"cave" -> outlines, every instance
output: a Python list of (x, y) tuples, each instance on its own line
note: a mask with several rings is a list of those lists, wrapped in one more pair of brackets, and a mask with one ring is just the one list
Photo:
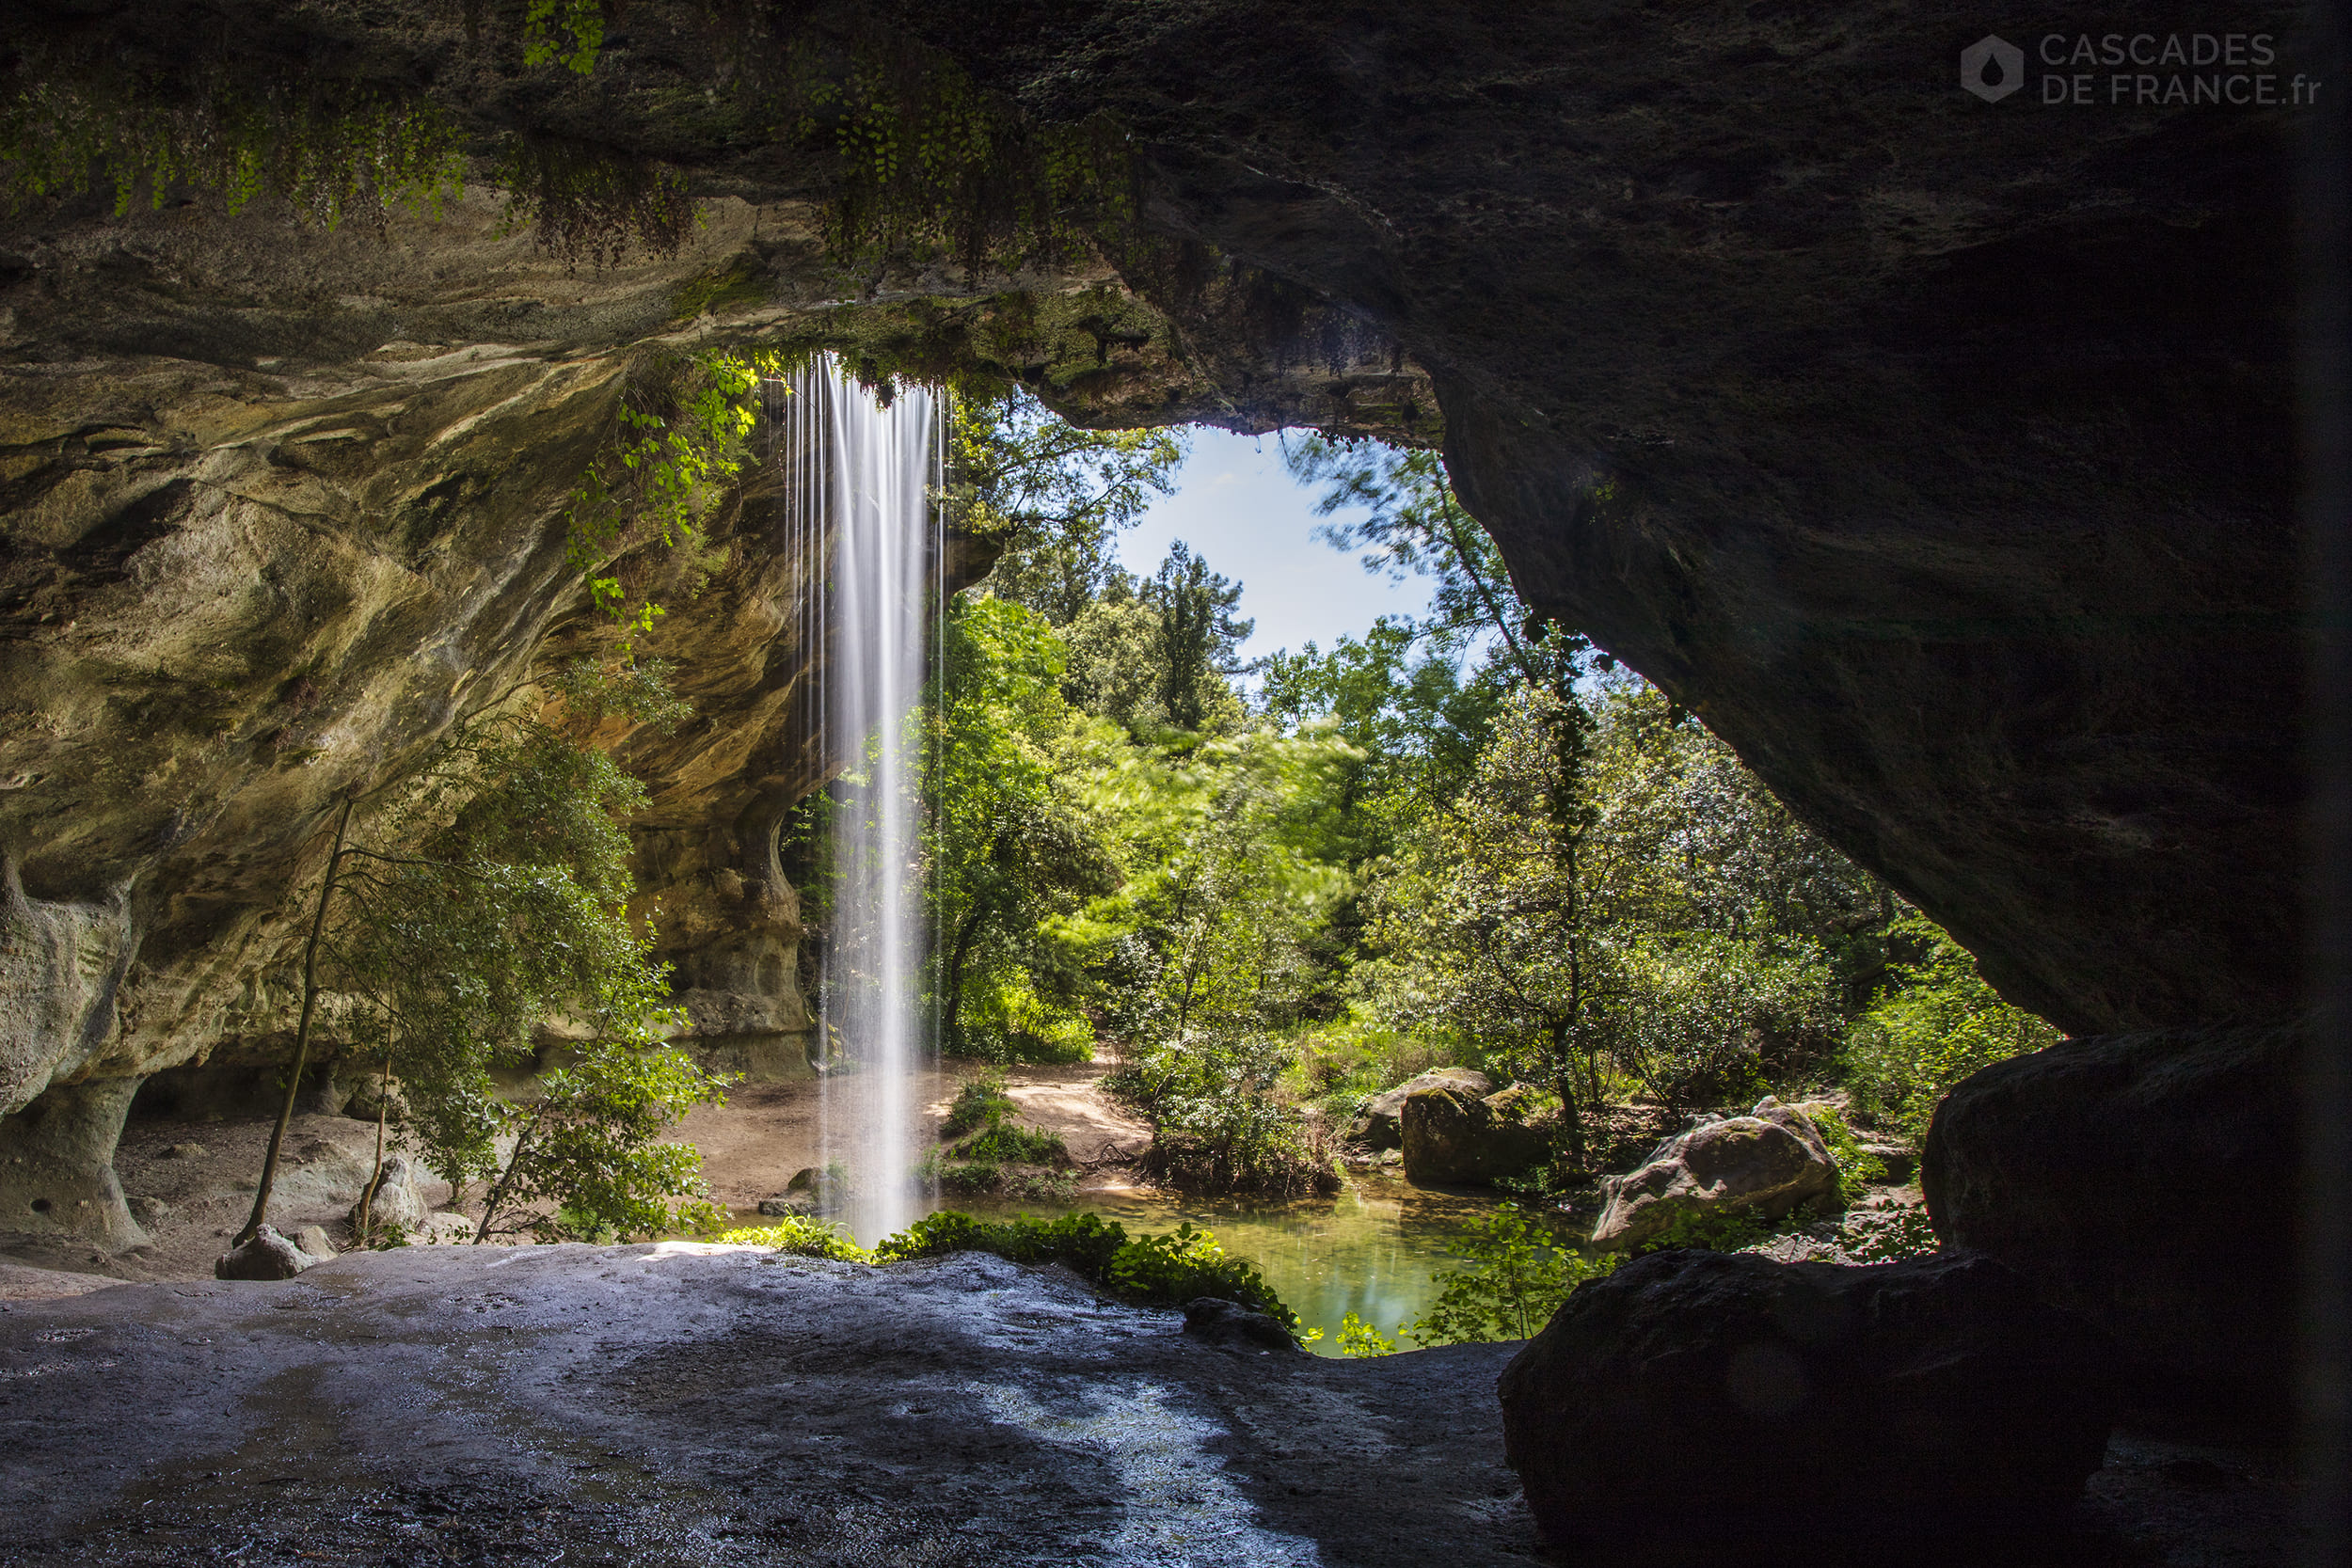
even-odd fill
[[(2297, 1339), (2303, 1252), (2335, 1260), (2333, 1190), (2303, 1164), (2342, 1069), (2323, 863), (2337, 691), (2312, 660), (2330, 562), (2328, 361), (2302, 336), (2342, 279), (2342, 105), (2054, 102), (2034, 90), (1987, 98), (1954, 77), (1982, 22), (1948, 10), (1180, 3), (706, 7), (639, 0), (603, 21), (593, 71), (516, 63), (520, 8), (192, 3), (118, 9), (31, 0), (0, 24), (10, 93), (178, 82), (158, 114), (200, 117), (207, 93), (441, 106), (464, 191), (331, 225), (264, 200), (236, 214), (199, 181), (52, 183), (0, 218), (0, 1232), (118, 1252), (140, 1236), (111, 1164), (135, 1094), (186, 1095), (287, 1059), (287, 967), (302, 935), (278, 895), (319, 871), (331, 803), (430, 745), (478, 695), (556, 662), (597, 634), (564, 548), (566, 498), (659, 353), (703, 342), (821, 346), (884, 373), (1000, 377), (1078, 425), (1313, 429), (1436, 450), (1530, 604), (1642, 673), (1733, 747), (1797, 815), (1955, 934), (2002, 993), (2071, 1037), (1953, 1095), (1924, 1150), (1927, 1202), (1947, 1243), (1999, 1259), (2115, 1342), (2126, 1408), (2161, 1428), (2280, 1445), (2296, 1431), (2300, 1368), (2317, 1478), (2341, 1465), (2328, 1354)], [(710, 535), (730, 553), (650, 634), (701, 717), (626, 744), (654, 785), (636, 852), (689, 983), (691, 1028), (749, 1067), (789, 1061), (803, 1034), (797, 897), (776, 857), (778, 822), (812, 787), (791, 558), (762, 549), (774, 499), (753, 482), (727, 498)], [(1070, 134), (1131, 181), (1080, 231), (998, 252), (1009, 174), (889, 237), (839, 166), (741, 107), (744, 88), (885, 57), (925, 84), (949, 73), (1018, 126)], [(685, 1340), (639, 1365), (682, 1401), (825, 1356), (746, 1305), (764, 1327), (704, 1362)], [(2229, 24), (2274, 41), (2280, 72), (2337, 80), (2319, 8), (2257, 3)], [(1368, 1500), (1372, 1449), (1298, 1469), (1286, 1504), (1309, 1534)], [(929, 1532), (868, 1477), (867, 1513), (796, 1526), (804, 1559)], [(1022, 1291), (1044, 1322), (1090, 1308), (971, 1264), (1016, 1338)], [(855, 1354), (937, 1358), (920, 1302)], [(466, 1457), (438, 1505), (513, 1524), (526, 1494), (467, 1501)], [(435, 1287), (499, 1317), (496, 1279), (448, 1264)], [(564, 207), (566, 157), (635, 194)], [(1344, 1397), (1409, 1427), (1415, 1392), (1395, 1380)], [(1406, 1445), (1424, 1458), (1470, 1418), (1451, 1400)], [(755, 1302), (759, 1281), (695, 1264), (722, 1302)], [(697, 566), (648, 551), (632, 569), (674, 588)], [(291, 1410), (307, 1373), (284, 1358), (266, 1396)], [(2109, 19), (2062, 7), (2046, 30), (2097, 36)], [(692, 193), (693, 221), (661, 220), (665, 179)], [(258, 1476), (284, 1425), (239, 1440)], [(840, 230), (863, 209), (876, 242), (845, 254)], [(200, 1351), (170, 1376), (233, 1376)], [(1265, 1417), (1236, 1383), (1234, 1425)]]

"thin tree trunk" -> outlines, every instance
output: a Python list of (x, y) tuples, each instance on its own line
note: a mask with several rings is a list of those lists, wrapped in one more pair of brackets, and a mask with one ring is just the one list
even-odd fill
[(526, 1125), (519, 1133), (506, 1166), (485, 1198), (485, 1212), (470, 1244), (482, 1244), (490, 1232), (491, 1222), (504, 1201), (536, 1126), (534, 1122)]
[(386, 1134), (388, 1122), (390, 1050), (388, 1037), (379, 1093), (379, 1115), (376, 1134), (373, 1170), (363, 1193), (357, 1229), (358, 1245), (368, 1246), (372, 1233), (373, 1200), (384, 1177)]
[(339, 867), (345, 849), (345, 834), (355, 798), (347, 793), (339, 816), (334, 845), (321, 889), (305, 953), (303, 999), (298, 1023), (294, 1057), (280, 1112), (272, 1132), (251, 1213), (232, 1243), (232, 1249), (254, 1239), (262, 1224), (280, 1158), (281, 1148), (300, 1091), (317, 995), (317, 958), (325, 923)]

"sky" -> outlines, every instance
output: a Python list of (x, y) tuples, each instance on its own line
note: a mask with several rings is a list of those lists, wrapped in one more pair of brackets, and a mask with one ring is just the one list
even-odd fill
[(1173, 541), (1182, 539), (1216, 571), (1245, 585), (1238, 611), (1255, 621), (1254, 634), (1239, 652), (1248, 661), (1282, 648), (1297, 651), (1310, 640), (1327, 651), (1343, 634), (1361, 635), (1382, 614), (1419, 616), (1427, 607), (1429, 582), (1415, 577), (1399, 585), (1363, 570), (1356, 557), (1316, 538), (1315, 489), (1296, 484), (1282, 464), (1279, 438), (1238, 436), (1210, 428), (1195, 428), (1175, 494), (1162, 499), (1120, 541), (1120, 563), (1140, 578), (1154, 573)]

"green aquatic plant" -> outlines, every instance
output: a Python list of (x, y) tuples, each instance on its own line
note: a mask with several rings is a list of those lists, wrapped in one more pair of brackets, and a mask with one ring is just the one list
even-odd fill
[(1620, 1259), (1611, 1254), (1589, 1259), (1566, 1245), (1535, 1217), (1515, 1204), (1505, 1203), (1483, 1219), (1473, 1221), (1452, 1240), (1451, 1249), (1470, 1266), (1432, 1275), (1439, 1290), (1436, 1301), (1412, 1326), (1412, 1338), (1423, 1346), (1528, 1338), (1540, 1330), (1562, 1303), (1583, 1282), (1611, 1273)]
[[(1397, 1348), (1397, 1340), (1383, 1335), (1350, 1310), (1343, 1317), (1338, 1335), (1338, 1342), (1343, 1355), (1349, 1358), (1369, 1358), (1393, 1354)], [(1400, 1324), (1397, 1336), (1402, 1337), (1406, 1330)]]

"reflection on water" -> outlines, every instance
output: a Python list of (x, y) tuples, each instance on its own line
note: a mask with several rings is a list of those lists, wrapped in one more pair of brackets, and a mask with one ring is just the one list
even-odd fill
[[(1005, 1202), (977, 1198), (935, 1200), (924, 1210), (952, 1209), (997, 1219), (1024, 1213), (1048, 1218), (1073, 1212), (1094, 1212), (1121, 1224), (1131, 1236), (1169, 1232), (1185, 1221), (1213, 1231), (1225, 1252), (1255, 1263), (1280, 1298), (1296, 1312), (1304, 1329), (1323, 1328), (1325, 1337), (1311, 1347), (1317, 1354), (1339, 1355), (1338, 1328), (1348, 1311), (1391, 1338), (1427, 1309), (1438, 1292), (1432, 1274), (1461, 1265), (1446, 1249), (1450, 1238), (1469, 1221), (1490, 1212), (1502, 1199), (1496, 1195), (1416, 1186), (1390, 1170), (1352, 1172), (1350, 1186), (1336, 1197), (1287, 1203), (1189, 1199), (1126, 1193), (1084, 1193), (1070, 1200)], [(733, 1223), (748, 1228), (772, 1223), (749, 1210), (738, 1210)]]
[(1391, 1338), (1427, 1308), (1437, 1293), (1432, 1273), (1456, 1265), (1445, 1248), (1449, 1238), (1469, 1220), (1492, 1211), (1498, 1197), (1419, 1187), (1387, 1172), (1360, 1172), (1337, 1198), (1278, 1204), (1196, 1200), (1119, 1194), (1089, 1195), (1067, 1204), (990, 1204), (970, 1200), (943, 1205), (999, 1216), (1020, 1212), (1046, 1216), (1088, 1209), (1121, 1224), (1131, 1235), (1169, 1231), (1184, 1221), (1213, 1230), (1226, 1252), (1253, 1262), (1306, 1328), (1324, 1328), (1325, 1338), (1311, 1347), (1318, 1354), (1338, 1355), (1338, 1325), (1350, 1310)]

